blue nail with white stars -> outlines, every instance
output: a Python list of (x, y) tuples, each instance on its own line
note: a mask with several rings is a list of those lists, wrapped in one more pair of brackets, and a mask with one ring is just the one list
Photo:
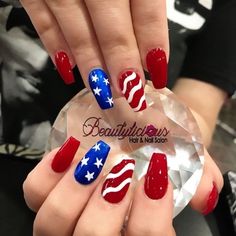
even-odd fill
[(113, 99), (109, 82), (107, 74), (101, 69), (97, 68), (98, 69), (93, 69), (89, 74), (88, 78), (91, 89), (101, 109), (108, 109), (113, 107)]
[(111, 147), (103, 141), (98, 141), (85, 155), (78, 164), (75, 170), (74, 175), (76, 181), (84, 185), (88, 185), (89, 184), (96, 180), (96, 179), (100, 173), (104, 165)]

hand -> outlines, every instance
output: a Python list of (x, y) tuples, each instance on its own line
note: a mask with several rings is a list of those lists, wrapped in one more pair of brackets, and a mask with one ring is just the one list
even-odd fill
[[(143, 69), (148, 69), (150, 73), (155, 88), (161, 88), (165, 87), (166, 83), (167, 60), (169, 52), (168, 32), (165, 1), (158, 0), (151, 0), (147, 1), (139, 0), (129, 0), (116, 1), (102, 0), (98, 1), (90, 0), (72, 0), (68, 1), (52, 0), (21, 0), (22, 4), (28, 13), (41, 39), (63, 78), (68, 85), (74, 81), (71, 68), (77, 63), (84, 82), (87, 88), (89, 84), (102, 109), (106, 109), (112, 107), (112, 103), (108, 103), (107, 96), (112, 97), (110, 89), (104, 86), (104, 80), (108, 78), (104, 71), (108, 72), (110, 80), (115, 96), (119, 96), (123, 93), (132, 108), (136, 111), (145, 109), (146, 105), (143, 89), (141, 85), (145, 83)], [(137, 96), (128, 99), (132, 89), (135, 85), (139, 85), (135, 94)], [(130, 78), (127, 88), (124, 81), (128, 76)], [(96, 76), (100, 77), (101, 81), (96, 81)]]
[[(142, 178), (138, 183), (134, 191), (132, 185), (126, 193), (124, 187), (113, 195), (112, 201), (111, 196), (104, 194), (104, 190), (112, 185), (117, 185), (117, 180), (109, 182), (109, 178), (104, 180), (101, 174), (93, 174), (94, 181), (85, 186), (85, 179), (81, 178), (81, 164), (76, 168), (78, 160), (85, 154), (85, 150), (77, 150), (79, 143), (71, 137), (62, 147), (59, 151), (57, 149), (46, 155), (36, 167), (28, 176), (24, 184), (25, 199), (29, 207), (37, 213), (34, 225), (34, 235), (63, 235), (67, 236), (74, 235), (119, 235), (126, 215), (128, 211), (129, 218), (126, 229), (126, 235), (136, 236), (139, 235), (164, 235), (171, 236), (175, 235), (172, 225), (173, 197), (171, 183), (165, 180), (161, 181), (164, 192), (156, 192), (150, 194), (147, 189), (147, 179), (151, 171), (148, 171), (146, 177)], [(190, 203), (193, 208), (205, 214), (209, 213), (215, 206), (218, 195), (222, 187), (222, 177), (218, 169), (206, 151), (205, 152), (205, 164), (203, 176), (196, 193)], [(162, 177), (167, 175), (164, 159), (160, 157), (157, 158), (162, 161), (162, 165), (157, 165), (162, 171)], [(131, 177), (132, 173), (132, 161), (128, 160), (130, 166), (126, 172), (126, 178)], [(119, 171), (119, 167), (115, 167), (111, 172), (116, 173)], [(75, 158), (70, 166), (68, 160), (71, 161), (76, 152)], [(83, 159), (83, 165), (88, 164), (88, 160)], [(102, 164), (104, 164), (104, 154), (108, 151), (103, 152)], [(150, 162), (155, 163), (155, 155)], [(93, 157), (90, 153), (85, 156)], [(133, 205), (129, 209), (131, 201)]]

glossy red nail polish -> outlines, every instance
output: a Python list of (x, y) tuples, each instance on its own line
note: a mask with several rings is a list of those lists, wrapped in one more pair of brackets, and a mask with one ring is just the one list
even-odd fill
[(76, 139), (73, 137), (71, 137), (67, 139), (67, 140), (61, 147), (56, 154), (53, 160), (52, 159), (51, 167), (54, 171), (60, 173), (60, 172), (64, 172), (70, 165), (80, 144), (80, 142)]
[(201, 214), (206, 215), (213, 211), (216, 206), (217, 205), (219, 196), (217, 188), (215, 182), (213, 182), (213, 187), (207, 199), (206, 207)]
[(120, 163), (113, 167), (109, 174), (107, 176), (102, 188), (102, 195), (106, 201), (110, 202), (111, 203), (117, 203), (121, 201), (124, 197), (127, 192), (131, 182), (134, 168), (135, 166), (135, 161), (131, 159), (125, 159), (120, 162)]
[(167, 190), (168, 183), (168, 179), (167, 160), (166, 155), (161, 153), (153, 153), (153, 154), (150, 161), (147, 173), (145, 177), (144, 189), (147, 196), (153, 200), (157, 199), (161, 199), (165, 194)]
[(167, 83), (167, 62), (166, 55), (163, 49), (157, 48), (158, 49), (153, 49), (150, 51), (148, 53), (146, 57), (146, 62), (148, 71), (150, 74), (150, 75), (153, 85), (156, 89), (160, 89), (166, 87)]
[(142, 83), (142, 81), (139, 75), (139, 74), (134, 71), (130, 70), (127, 71), (121, 74), (121, 76), (119, 80), (120, 86), (120, 88), (123, 94), (131, 107), (134, 111), (141, 111), (145, 109), (147, 107), (145, 98), (144, 89)]
[(66, 84), (71, 84), (75, 82), (75, 81), (71, 65), (69, 59), (69, 58), (65, 52), (61, 51), (57, 53), (56, 53), (55, 57), (55, 61), (57, 68), (58, 71), (65, 83)]

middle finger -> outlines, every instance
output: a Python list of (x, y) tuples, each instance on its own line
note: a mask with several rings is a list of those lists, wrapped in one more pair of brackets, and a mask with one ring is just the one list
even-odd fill
[(125, 0), (114, 1), (104, 0), (95, 1), (93, 0), (84, 0), (88, 8), (98, 40), (113, 86), (118, 94), (123, 93), (131, 107), (136, 111), (140, 111), (146, 108), (146, 101), (145, 101), (143, 85), (145, 81), (139, 52), (133, 28), (132, 20), (129, 1)]

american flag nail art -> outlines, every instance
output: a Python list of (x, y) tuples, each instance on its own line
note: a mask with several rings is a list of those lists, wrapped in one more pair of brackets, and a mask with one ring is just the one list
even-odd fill
[(85, 155), (81, 160), (77, 166), (74, 173), (74, 178), (75, 176), (76, 181), (82, 184), (87, 185), (93, 182), (97, 178), (101, 171), (104, 165), (111, 147), (103, 141), (98, 141)]
[(132, 177), (135, 165), (135, 161), (132, 159), (125, 159), (120, 162), (120, 163), (113, 167), (109, 174), (107, 176), (102, 188), (102, 195), (106, 201), (110, 202), (111, 203), (117, 203), (121, 201), (124, 197), (127, 192), (132, 179)]
[(101, 109), (108, 109), (113, 107), (113, 99), (111, 91), (110, 85), (107, 74), (101, 69), (93, 69), (89, 74), (88, 78), (91, 89)]
[(135, 72), (131, 70), (122, 73), (120, 80), (120, 88), (123, 94), (127, 100), (132, 109), (137, 112), (140, 111), (144, 110), (147, 107), (145, 97), (143, 86), (142, 82), (139, 75)]

